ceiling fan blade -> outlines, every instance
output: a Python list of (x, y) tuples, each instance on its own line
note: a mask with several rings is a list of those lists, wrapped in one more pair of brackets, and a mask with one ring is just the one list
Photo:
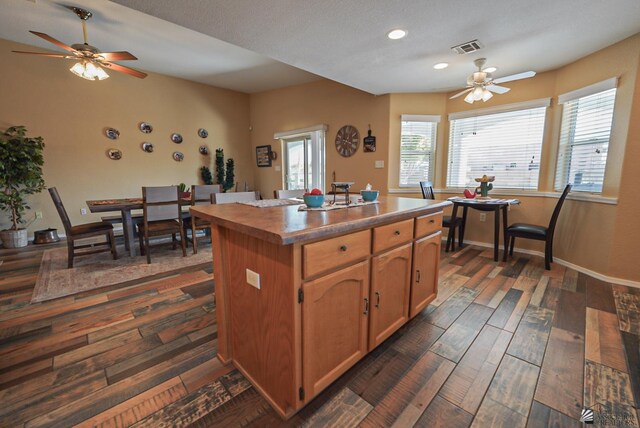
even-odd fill
[(147, 74), (137, 70), (117, 64), (116, 63), (102, 62), (100, 64), (112, 70), (121, 72), (140, 78), (144, 78), (148, 75)]
[(11, 52), (23, 54), (28, 54), (42, 56), (51, 57), (62, 58), (66, 58), (67, 56), (68, 55), (60, 54), (41, 53), (37, 52), (19, 51), (13, 51)]
[(98, 54), (98, 55), (102, 57), (107, 61), (114, 61), (131, 60), (135, 60), (139, 59), (130, 53), (125, 51), (121, 51), (123, 52), (102, 52)]
[(536, 75), (536, 71), (527, 71), (525, 72), (519, 73), (499, 78), (495, 79), (493, 79), (493, 83), (502, 83), (523, 79), (533, 77)]
[(497, 94), (503, 94), (509, 91), (511, 89), (506, 87), (495, 85), (496, 84), (491, 84), (486, 86), (486, 89)]
[(453, 99), (458, 97), (474, 89), (472, 88), (468, 88), (450, 97), (449, 99)]
[(77, 51), (71, 47), (48, 35), (47, 34), (34, 31), (30, 31), (30, 33), (42, 38), (47, 41), (54, 44), (59, 47), (67, 51), (75, 54)]

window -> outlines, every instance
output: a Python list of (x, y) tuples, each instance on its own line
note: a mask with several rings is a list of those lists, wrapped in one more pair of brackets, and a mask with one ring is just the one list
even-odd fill
[(563, 105), (562, 121), (559, 142), (559, 148), (555, 184), (555, 189), (560, 190), (568, 184), (572, 184), (572, 190), (598, 193), (602, 191), (611, 129), (613, 117), (616, 92), (616, 78), (605, 81), (559, 97), (559, 103)]
[(284, 161), (283, 178), (284, 184), (284, 188), (288, 190), (318, 188), (324, 191), (325, 171), (325, 137), (326, 125), (320, 125), (313, 127), (299, 130), (277, 133), (273, 137), (281, 140), (283, 145)]
[(436, 134), (437, 123), (441, 118), (437, 116), (410, 115), (401, 115), (401, 122), (400, 167), (399, 187), (417, 187), (420, 181), (433, 181), (435, 160)]
[(477, 187), (475, 179), (484, 175), (495, 176), (494, 188), (527, 189), (538, 189), (538, 184), (541, 152), (545, 122), (546, 107), (550, 104), (550, 98), (500, 107), (452, 114), (449, 117), (451, 125), (450, 129), (447, 186), (452, 188)]

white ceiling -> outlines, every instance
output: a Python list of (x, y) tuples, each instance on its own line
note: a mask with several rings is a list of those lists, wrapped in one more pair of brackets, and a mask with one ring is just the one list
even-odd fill
[[(126, 65), (250, 93), (312, 81), (321, 76), (375, 94), (402, 92), (441, 92), (463, 87), (467, 75), (474, 71), (473, 59), (486, 56), (488, 65), (499, 67), (494, 78), (529, 70), (540, 72), (554, 69), (640, 32), (640, 0), (599, 1), (595, 0), (488, 0), (481, 2), (458, 0), (261, 0), (115, 0), (111, 2), (100, 0), (70, 1), (66, 4), (80, 5), (96, 14), (89, 22), (89, 42), (104, 51), (128, 50), (140, 59), (136, 62), (122, 62)], [(46, 48), (53, 47), (26, 30), (42, 31), (68, 44), (81, 42), (81, 27), (78, 19), (68, 10), (49, 0), (1, 0), (0, 37)], [(449, 47), (477, 38), (486, 47), (472, 55), (457, 55)], [(398, 41), (387, 40), (386, 32), (399, 27), (408, 30), (408, 37)], [(450, 62), (449, 68), (439, 71), (432, 68), (434, 63)]]

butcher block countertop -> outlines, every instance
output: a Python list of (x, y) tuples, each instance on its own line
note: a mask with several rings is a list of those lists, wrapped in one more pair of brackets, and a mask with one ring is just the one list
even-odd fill
[(238, 203), (193, 206), (190, 210), (193, 216), (207, 220), (216, 225), (243, 233), (274, 244), (285, 245), (341, 235), (345, 233), (441, 211), (445, 207), (453, 204), (448, 201), (430, 200), (388, 196), (377, 199), (379, 203), (325, 211), (298, 211), (299, 205), (260, 208)]

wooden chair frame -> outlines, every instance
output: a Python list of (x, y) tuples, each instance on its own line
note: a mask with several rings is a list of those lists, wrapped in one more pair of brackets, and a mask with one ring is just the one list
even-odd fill
[[(445, 252), (454, 251), (455, 249), (455, 229), (461, 227), (462, 219), (457, 217), (454, 218), (450, 216), (443, 216), (443, 226), (449, 229), (445, 248)], [(419, 182), (423, 198), (424, 199), (428, 199), (435, 200), (435, 197), (431, 181), (421, 181)], [(461, 246), (463, 242), (459, 242), (459, 246)], [(459, 236), (461, 236), (459, 230), (458, 232)]]

